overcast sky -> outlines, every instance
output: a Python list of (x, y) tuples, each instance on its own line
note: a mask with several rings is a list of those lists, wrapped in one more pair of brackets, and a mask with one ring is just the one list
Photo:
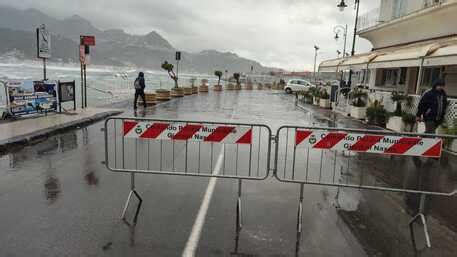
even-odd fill
[[(344, 12), (339, 12), (336, 6), (339, 0), (180, 0), (0, 0), (0, 3), (19, 8), (36, 8), (54, 17), (61, 18), (77, 14), (89, 20), (97, 27), (102, 29), (119, 28), (133, 34), (144, 34), (154, 30), (160, 33), (175, 47), (182, 50), (194, 52), (209, 49), (234, 52), (244, 57), (255, 59), (264, 65), (284, 68), (290, 70), (312, 70), (313, 66), (314, 50), (315, 43), (321, 48), (317, 61), (336, 57), (336, 49), (342, 50), (343, 40), (334, 41), (333, 27), (338, 24), (349, 24), (348, 49), (351, 41), (355, 13), (353, 0), (346, 0), (349, 6)], [(379, 0), (361, 1), (361, 13), (379, 6)], [(362, 39), (357, 42), (357, 51), (369, 51), (371, 44)]]

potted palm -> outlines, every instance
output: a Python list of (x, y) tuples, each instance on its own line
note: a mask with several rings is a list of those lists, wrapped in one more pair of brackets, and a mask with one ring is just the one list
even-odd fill
[(206, 79), (202, 79), (201, 81), (201, 85), (199, 86), (198, 91), (201, 92), (207, 93), (209, 90), (208, 86), (207, 83), (208, 85), (208, 80)]
[(219, 70), (217, 70), (214, 72), (215, 76), (219, 77), (218, 78), (218, 82), (216, 86), (215, 84), (213, 88), (214, 90), (215, 91), (222, 91), (222, 85), (220, 84), (221, 78), (223, 74), (223, 72)]
[(366, 115), (368, 123), (372, 125), (375, 125), (384, 127), (386, 123), (388, 114), (383, 105), (381, 101), (375, 99), (372, 103), (371, 100), (368, 108), (366, 108)]
[[(403, 130), (399, 132), (405, 131), (406, 132), (413, 132), (414, 128), (415, 128), (416, 120), (416, 116), (412, 114), (404, 112), (401, 117), (403, 125)], [(390, 122), (390, 119), (389, 120)]]
[(234, 72), (233, 77), (235, 80), (236, 81), (235, 90), (240, 90), (242, 89), (240, 79), (240, 75), (239, 73), (235, 73)]
[(326, 89), (322, 89), (320, 93), (320, 97), (319, 104), (320, 107), (328, 109), (331, 108), (330, 96), (327, 91)]
[(363, 90), (359, 88), (355, 88), (354, 90), (350, 92), (350, 99), (352, 99), (350, 113), (351, 117), (358, 119), (365, 119), (366, 117), (366, 108), (367, 110), (366, 103), (367, 93), (363, 91)]
[[(387, 128), (398, 132), (402, 132), (405, 131), (406, 127), (407, 124), (403, 121), (403, 117), (405, 113), (402, 110), (402, 105), (405, 101), (407, 106), (411, 106), (412, 102), (412, 97), (395, 91), (393, 91), (391, 96), (391, 100), (394, 102), (396, 106), (395, 110), (393, 114), (389, 119), (387, 124)], [(407, 121), (411, 117), (406, 117)]]
[(313, 105), (318, 106), (320, 101), (320, 92), (319, 88), (315, 87), (311, 87), (313, 88), (310, 88), (310, 91), (313, 97)]
[(173, 81), (174, 81), (174, 88), (172, 88), (171, 92), (171, 96), (174, 97), (183, 97), (184, 95), (184, 90), (178, 86), (178, 78), (174, 72), (174, 68), (173, 64), (169, 63), (166, 61), (163, 63), (162, 63), (161, 67), (168, 72), (168, 74)]
[(253, 84), (251, 80), (249, 78), (246, 83), (245, 89), (248, 90), (253, 90)]

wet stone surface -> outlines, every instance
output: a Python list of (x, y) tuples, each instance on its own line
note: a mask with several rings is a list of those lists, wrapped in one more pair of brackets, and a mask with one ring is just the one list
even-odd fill
[[(207, 178), (142, 174), (136, 175), (137, 192), (144, 198), (136, 227), (125, 225), (119, 218), (130, 187), (130, 174), (109, 172), (101, 162), (104, 158), (103, 122), (99, 122), (90, 126), (65, 132), (4, 154), (0, 158), (0, 219), (0, 256), (181, 256), (188, 240), (208, 184)], [(218, 179), (202, 229), (195, 256), (293, 256), (297, 253), (301, 256), (414, 256), (409, 235), (408, 222), (417, 203), (415, 198), (402, 194), (327, 187), (304, 186), (303, 232), (296, 252), (296, 231), (299, 185), (280, 182), (271, 177), (264, 181), (243, 181), (242, 212), (243, 228), (236, 243), (235, 238), (235, 215), (238, 184), (236, 180)], [(266, 124), (275, 132), (281, 125), (357, 127), (365, 127), (359, 123), (310, 106), (300, 109), (293, 104), (293, 97), (269, 91), (213, 93), (206, 95), (196, 95), (174, 100), (136, 113), (138, 117)], [(375, 156), (351, 157), (351, 167), (346, 169), (347, 156), (323, 155), (325, 162), (323, 177), (345, 182), (360, 183), (360, 174), (364, 174), (363, 183), (376, 183), (384, 185), (404, 186), (406, 182), (414, 184), (416, 165), (412, 159), (380, 158)], [(429, 227), (433, 247), (419, 252), (420, 256), (454, 256), (455, 252), (455, 198), (433, 197), (427, 203)], [(451, 171), (457, 170), (454, 158), (446, 155), (426, 179), (432, 188), (451, 189), (457, 176)], [(233, 148), (228, 147), (223, 171), (234, 172), (236, 168)], [(304, 175), (304, 155), (296, 160), (297, 174)], [(137, 201), (133, 201), (126, 213), (131, 221)], [(182, 157), (183, 145), (176, 145), (176, 162)], [(247, 150), (240, 150), (239, 160), (246, 161)], [(189, 158), (188, 167), (197, 167), (198, 160)], [(221, 151), (220, 147), (213, 147), (214, 161)], [(209, 164), (211, 157), (202, 157), (199, 162)], [(291, 176), (290, 166), (284, 169), (286, 176)], [(316, 163), (311, 163), (314, 172), (320, 171)], [(134, 116), (134, 112), (128, 111), (122, 116)], [(338, 167), (334, 172), (332, 164), (335, 159)], [(132, 108), (127, 104), (120, 104), (116, 107)], [(132, 152), (128, 152), (125, 158), (132, 158)], [(145, 160), (139, 158), (138, 162), (141, 166)], [(320, 154), (310, 155), (319, 159)], [(260, 145), (261, 152), (267, 147)], [(281, 156), (284, 162), (288, 157)]]

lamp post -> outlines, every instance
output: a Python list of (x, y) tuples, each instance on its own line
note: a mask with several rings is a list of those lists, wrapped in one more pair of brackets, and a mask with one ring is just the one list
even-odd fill
[(320, 48), (316, 45), (314, 47), (315, 51), (314, 62), (314, 67), (313, 72), (314, 80), (315, 84), (317, 82), (316, 71), (316, 65), (317, 57), (317, 53)]
[[(334, 27), (334, 31), (335, 35), (334, 37), (336, 41), (341, 37), (339, 35), (342, 31), (344, 38), (344, 42), (343, 53), (347, 53), (346, 52), (347, 38), (347, 25), (343, 26), (342, 25), (338, 25)], [(343, 57), (345, 57), (344, 54), (343, 55)]]
[[(353, 41), (352, 45), (351, 56), (354, 56), (355, 52), (355, 47), (357, 32), (358, 22), (359, 10), (360, 4), (360, 0), (355, 0), (355, 7), (356, 11), (354, 28)], [(344, 0), (340, 0), (342, 1), (336, 6), (338, 7), (340, 11), (344, 11), (345, 8), (348, 7)], [(351, 85), (352, 75), (352, 71), (350, 68), (349, 75), (349, 79), (348, 83), (350, 87)]]

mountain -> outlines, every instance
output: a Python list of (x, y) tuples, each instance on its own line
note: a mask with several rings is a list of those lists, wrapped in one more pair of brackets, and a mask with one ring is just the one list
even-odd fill
[[(92, 63), (104, 65), (132, 65), (149, 69), (160, 69), (160, 65), (164, 60), (173, 61), (176, 49), (155, 30), (145, 35), (135, 35), (129, 34), (120, 29), (99, 30), (89, 21), (80, 16), (76, 15), (63, 19), (58, 19), (51, 17), (36, 9), (19, 10), (11, 7), (0, 6), (0, 32), (2, 36), (0, 47), (0, 56), (13, 54), (16, 58), (25, 59), (36, 59), (36, 47), (35, 30), (38, 25), (45, 24), (52, 35), (52, 60), (67, 62), (77, 62), (79, 38), (81, 34), (96, 36), (96, 47), (92, 54)], [(272, 70), (255, 61), (240, 57), (233, 53), (224, 53), (213, 50), (208, 50), (196, 53), (183, 52), (179, 70), (190, 72), (211, 73), (216, 69), (243, 72), (249, 72), (252, 66), (256, 72), (268, 72)]]

